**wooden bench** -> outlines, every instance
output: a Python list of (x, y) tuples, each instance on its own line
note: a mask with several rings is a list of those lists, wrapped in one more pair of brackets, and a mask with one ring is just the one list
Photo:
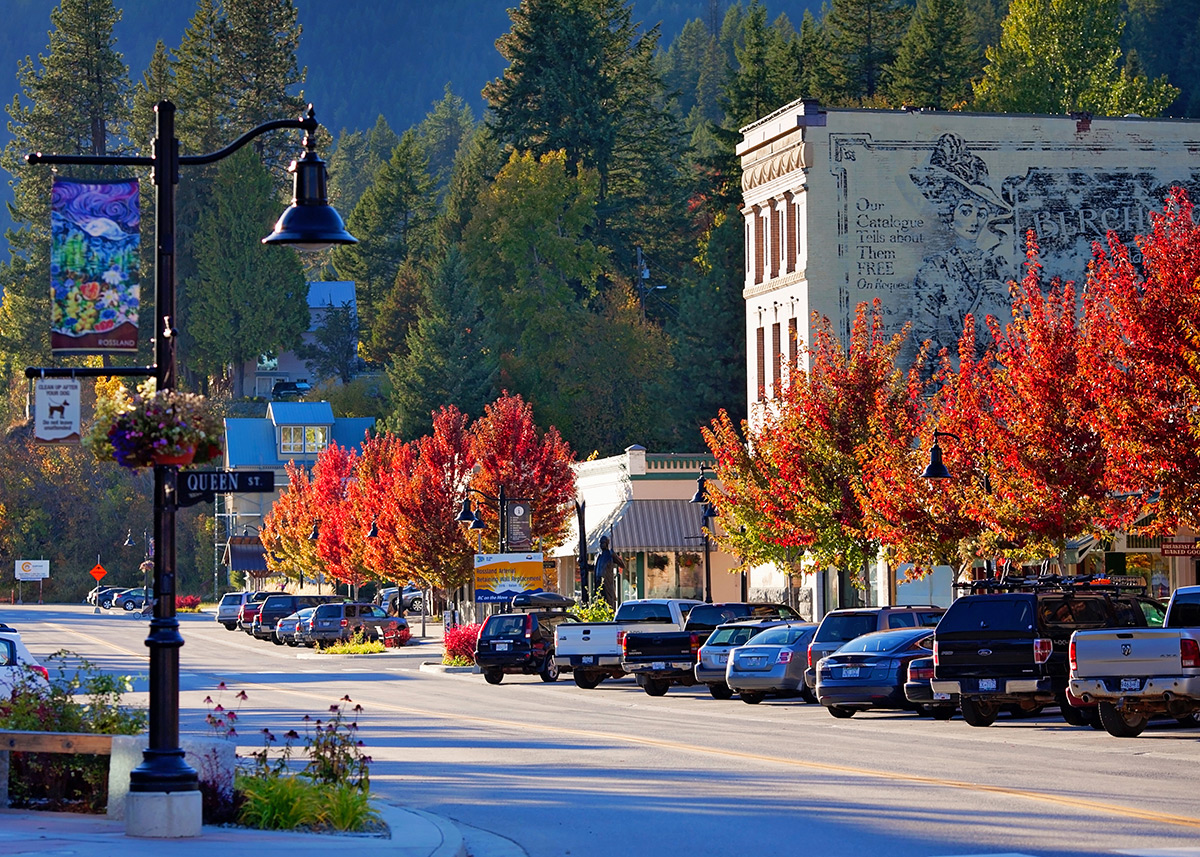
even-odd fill
[(113, 735), (102, 734), (43, 732), (8, 730), (0, 730), (0, 808), (8, 808), (9, 756), (10, 752), (56, 753), (66, 754), (112, 755)]

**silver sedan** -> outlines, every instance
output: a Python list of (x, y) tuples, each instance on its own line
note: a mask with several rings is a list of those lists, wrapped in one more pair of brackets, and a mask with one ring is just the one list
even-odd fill
[(804, 674), (807, 664), (807, 650), (818, 625), (810, 623), (790, 623), (770, 628), (757, 635), (748, 644), (731, 650), (726, 670), (726, 681), (730, 689), (739, 693), (741, 699), (748, 704), (756, 704), (762, 701), (768, 693), (783, 696), (802, 695), (808, 702), (813, 702), (804, 681)]

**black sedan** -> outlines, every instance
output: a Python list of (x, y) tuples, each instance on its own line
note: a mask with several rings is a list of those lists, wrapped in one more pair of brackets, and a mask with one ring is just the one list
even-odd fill
[(833, 654), (819, 661), (817, 668), (817, 699), (836, 718), (849, 718), (856, 712), (871, 709), (897, 709), (912, 710), (916, 707), (905, 697), (904, 686), (907, 679), (909, 663), (916, 658), (930, 656), (932, 649), (933, 627), (896, 629), (865, 634), (845, 644)]

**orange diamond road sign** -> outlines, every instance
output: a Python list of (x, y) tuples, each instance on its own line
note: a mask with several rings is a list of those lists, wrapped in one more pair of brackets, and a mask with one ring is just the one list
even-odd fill
[(107, 573), (105, 569), (99, 564), (97, 564), (88, 572), (98, 583)]

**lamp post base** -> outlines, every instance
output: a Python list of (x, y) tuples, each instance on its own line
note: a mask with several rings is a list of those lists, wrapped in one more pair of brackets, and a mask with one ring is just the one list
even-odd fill
[(174, 792), (130, 792), (125, 800), (126, 836), (141, 838), (155, 838), (168, 839), (198, 837), (202, 831), (202, 794), (197, 790)]

